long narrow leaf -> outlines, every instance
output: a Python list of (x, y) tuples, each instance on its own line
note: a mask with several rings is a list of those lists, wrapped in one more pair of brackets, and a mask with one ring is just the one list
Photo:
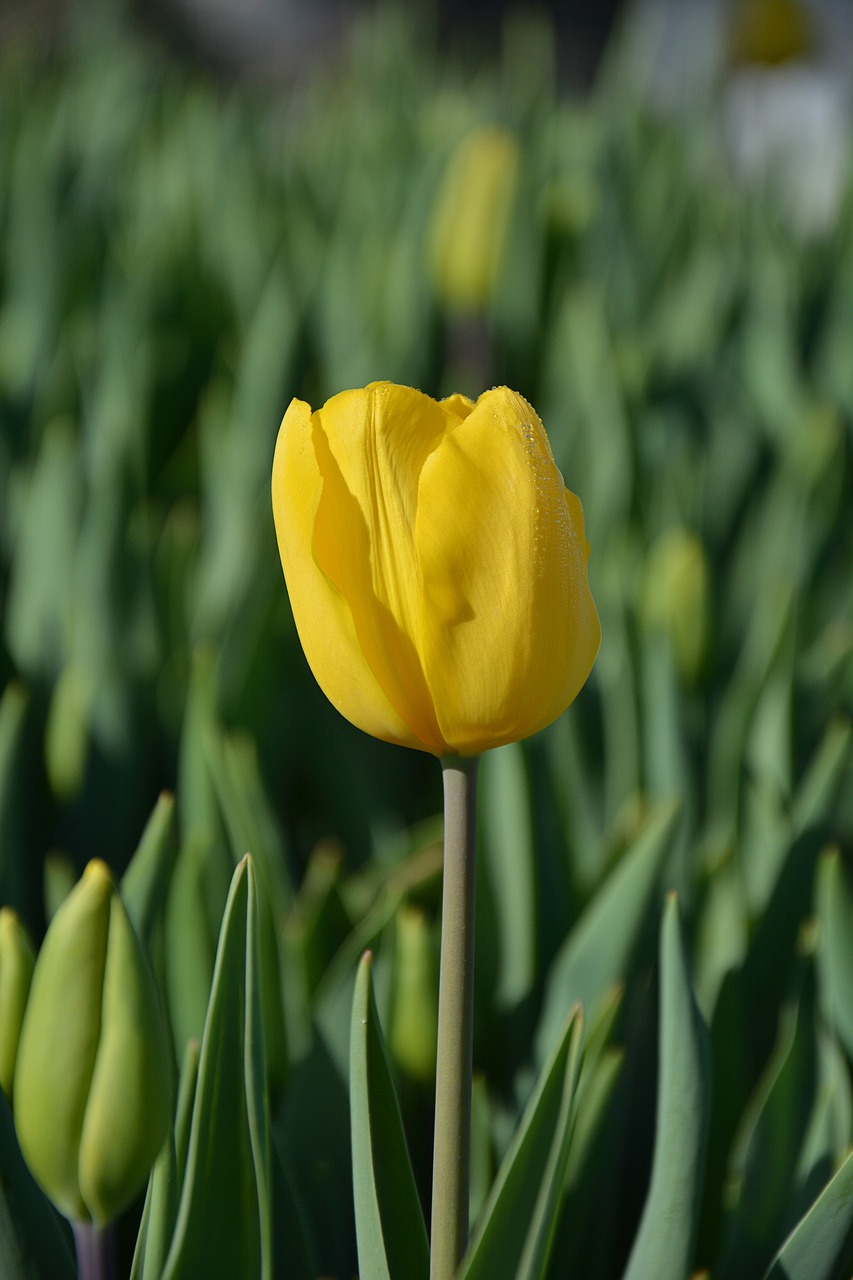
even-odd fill
[(575, 1092), (580, 1068), (583, 1019), (578, 1009), (571, 1014), (560, 1041), (541, 1073), (535, 1091), (501, 1167), (460, 1273), (459, 1280), (492, 1280), (497, 1276), (511, 1276), (516, 1280), (540, 1280), (544, 1273), (562, 1201), (574, 1114)]
[(849, 1273), (851, 1260), (850, 1233), (853, 1222), (853, 1154), (850, 1154), (814, 1204), (795, 1227), (779, 1251), (766, 1274), (765, 1280), (832, 1280), (841, 1273), (842, 1263), (846, 1265), (845, 1275)]
[(554, 961), (547, 987), (536, 1043), (538, 1059), (542, 1062), (556, 1039), (566, 1009), (579, 1002), (591, 1017), (597, 1003), (609, 989), (625, 980), (633, 950), (640, 935), (673, 833), (678, 809), (673, 803), (664, 803), (654, 811), (643, 829), (589, 905)]
[(352, 1009), (350, 1076), (353, 1180), (359, 1265), (362, 1280), (426, 1280), (429, 1274), (429, 1252), (426, 1231), (416, 1189), (386, 1047), (380, 1026), (371, 984), (371, 953), (366, 951), (359, 967)]
[(693, 997), (682, 941), (676, 895), (669, 894), (662, 922), (660, 974), (660, 1058), (655, 1146), (650, 1185), (641, 1222), (623, 1280), (682, 1280), (689, 1273), (702, 1189), (710, 1099), (709, 1040)]
[(229, 1280), (236, 1275), (249, 1275), (268, 1280), (272, 1277), (269, 1123), (261, 1008), (257, 979), (258, 949), (256, 889), (251, 860), (247, 855), (235, 870), (223, 919), (201, 1051), (186, 1164), (175, 1231), (163, 1273), (163, 1280), (182, 1280), (203, 1275), (210, 1280)]

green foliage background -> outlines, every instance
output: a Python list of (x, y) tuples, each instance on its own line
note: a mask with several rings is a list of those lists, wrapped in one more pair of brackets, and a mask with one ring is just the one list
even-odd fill
[[(848, 192), (834, 229), (810, 241), (793, 235), (771, 191), (747, 194), (730, 180), (711, 114), (667, 122), (640, 101), (617, 46), (585, 102), (559, 96), (548, 28), (515, 20), (502, 58), (477, 66), (438, 52), (430, 31), (387, 11), (360, 25), (335, 67), (280, 92), (228, 85), (177, 63), (112, 19), (77, 20), (68, 44), (50, 56), (22, 40), (3, 51), (0, 84), (0, 894), (40, 937), (47, 915), (91, 855), (125, 869), (162, 788), (178, 797), (139, 928), (151, 947), (180, 1059), (203, 1025), (231, 871), (248, 848), (259, 866), (261, 966), (272, 1115), (277, 1275), (353, 1275), (356, 1264), (347, 1109), (349, 1014), (359, 954), (374, 946), (373, 980), (420, 1192), (428, 1187), (431, 1041), (440, 867), (439, 770), (432, 760), (370, 741), (336, 717), (312, 682), (292, 625), (272, 530), (268, 483), (276, 429), (292, 394), (317, 404), (340, 389), (387, 377), (439, 394), (507, 381), (537, 406), (568, 484), (583, 502), (604, 641), (590, 684), (563, 720), (529, 743), (484, 760), (478, 938), (474, 1209), (478, 1209), (574, 998), (601, 1042), (578, 1109), (546, 1276), (650, 1276), (631, 1255), (655, 1230), (641, 1222), (653, 1160), (658, 1061), (657, 936), (666, 888), (678, 890), (691, 988), (709, 1033), (712, 1088), (699, 1090), (704, 1174), (682, 1216), (683, 1268), (710, 1267), (716, 1280), (758, 1277), (840, 1164), (853, 1138), (853, 888), (847, 883), (853, 849), (853, 536), (850, 447), (853, 424), (853, 203)], [(520, 139), (518, 187), (500, 277), (481, 316), (446, 314), (428, 271), (429, 220), (449, 155), (470, 128), (497, 121)], [(667, 972), (674, 1019), (688, 1018), (671, 923)], [(849, 1274), (849, 1229), (820, 1276)]]

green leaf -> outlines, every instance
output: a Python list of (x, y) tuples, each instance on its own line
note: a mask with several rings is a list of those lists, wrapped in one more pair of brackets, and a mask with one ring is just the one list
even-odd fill
[(847, 1275), (853, 1255), (849, 1238), (853, 1220), (853, 1153), (851, 1153), (815, 1202), (788, 1237), (766, 1273), (765, 1280), (832, 1280), (843, 1272)]
[(371, 953), (366, 951), (359, 967), (352, 1010), (350, 1076), (353, 1177), (359, 1264), (362, 1280), (427, 1280), (429, 1273), (429, 1248), (384, 1039), (380, 1028), (371, 982)]
[(839, 851), (833, 848), (824, 852), (819, 860), (816, 889), (816, 902), (819, 925), (817, 962), (821, 985), (822, 1002), (830, 1022), (834, 1026), (850, 1057), (853, 1058), (853, 954), (853, 900), (846, 881)]
[(201, 1038), (210, 993), (219, 924), (227, 897), (230, 871), (227, 859), (221, 847), (199, 830), (182, 844), (171, 879), (165, 913), (166, 991), (177, 1056), (181, 1057), (188, 1040)]
[(703, 1186), (706, 1143), (710, 1105), (709, 1040), (693, 997), (681, 933), (677, 897), (669, 894), (664, 912), (661, 931), (660, 984), (660, 1040), (656, 1137), (650, 1184), (641, 1221), (623, 1280), (683, 1280), (689, 1272)]
[(193, 1040), (188, 1042), (180, 1076), (175, 1123), (153, 1168), (148, 1186), (132, 1265), (131, 1280), (160, 1280), (174, 1229), (181, 1185), (184, 1175), (199, 1061), (199, 1043)]
[(24, 747), (30, 696), (23, 685), (15, 680), (6, 685), (0, 698), (0, 901), (15, 908), (24, 919), (29, 918), (28, 890), (24, 870), (30, 861), (21, 809), (22, 798), (26, 793), (24, 782)]
[(813, 756), (794, 796), (792, 817), (795, 830), (799, 833), (813, 825), (826, 821), (842, 780), (849, 759), (853, 727), (848, 719), (838, 718), (831, 722)]
[(20, 1153), (11, 1113), (5, 1096), (0, 1092), (0, 1275), (6, 1280), (74, 1280), (76, 1272), (70, 1249), (60, 1226), (60, 1220), (32, 1177)]
[(281, 919), (292, 908), (294, 893), (287, 872), (284, 840), (278, 823), (263, 788), (255, 743), (247, 736), (211, 731), (206, 736), (207, 758), (232, 851), (237, 856), (250, 852), (256, 865), (257, 875), (267, 891), (277, 919)]
[(537, 1057), (541, 1062), (553, 1044), (566, 1011), (577, 1001), (591, 1014), (609, 988), (625, 982), (630, 962), (653, 899), (653, 894), (674, 831), (678, 805), (670, 802), (655, 808), (646, 824), (591, 902), (556, 956), (549, 975), (536, 1043)]
[(162, 791), (149, 818), (137, 848), (122, 878), (121, 895), (135, 930), (150, 952), (153, 935), (164, 905), (176, 856), (175, 817), (175, 797), (170, 793)]
[(539, 1280), (544, 1274), (562, 1202), (574, 1119), (575, 1092), (580, 1068), (584, 1018), (576, 1008), (569, 1018), (562, 1037), (542, 1071), (517, 1132), (504, 1159), (459, 1274), (459, 1280), (491, 1280), (496, 1276), (512, 1276), (514, 1280)]
[(482, 835), (486, 852), (483, 867), (494, 900), (495, 930), (500, 942), (496, 980), (495, 1003), (499, 1009), (515, 1008), (529, 994), (535, 978), (537, 943), (536, 870), (528, 789), (521, 746), (516, 743), (487, 753), (482, 761), (479, 805)]
[[(163, 1272), (163, 1280), (181, 1280), (202, 1275), (212, 1280), (244, 1275), (270, 1280), (272, 1273), (272, 1226), (270, 1206), (271, 1167), (268, 1106), (260, 995), (257, 976), (258, 958), (256, 886), (251, 858), (245, 856), (234, 873), (224, 914), (201, 1049), (186, 1164), (175, 1230)], [(211, 1211), (216, 1214), (216, 1230), (211, 1230)]]
[(748, 1280), (763, 1272), (797, 1215), (791, 1211), (803, 1175), (800, 1166), (816, 1098), (818, 1064), (814, 1030), (814, 997), (810, 971), (806, 968), (799, 1001), (787, 1003), (780, 1016), (777, 1043), (743, 1117), (731, 1156), (726, 1195), (728, 1211), (721, 1254), (714, 1278), (721, 1280)]

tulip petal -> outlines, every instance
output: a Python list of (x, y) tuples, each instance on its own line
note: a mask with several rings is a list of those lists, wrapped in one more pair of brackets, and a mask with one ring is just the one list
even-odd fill
[(420, 601), (417, 561), (412, 547), (418, 476), (422, 462), (447, 425), (459, 420), (420, 393), (388, 384), (375, 384), (363, 390), (340, 393), (313, 415), (308, 405), (295, 399), (285, 415), (279, 435), (273, 469), (273, 504), (279, 549), (297, 628), (310, 666), (328, 698), (353, 724), (382, 739), (440, 753), (444, 748), (410, 626), (419, 615)]
[(537, 415), (523, 398), (503, 387), (482, 395), (471, 413), (424, 462), (418, 502), (416, 544), (424, 591), (419, 631), (424, 667), (444, 739), (453, 752), (471, 754), (528, 736), (549, 724), (572, 702), (590, 671), (601, 638), (597, 615), (587, 584), (587, 550), (580, 501), (566, 490)]
[(307, 403), (294, 399), (286, 412), (278, 436), (272, 473), (272, 502), (279, 551), (298, 634), (309, 665), (327, 697), (340, 712), (367, 732), (393, 741), (408, 742), (406, 726), (395, 713), (366, 662), (358, 642), (349, 606), (318, 566), (313, 555), (314, 524), (324, 484), (314, 451), (311, 408)]
[(313, 444), (324, 485), (314, 525), (314, 556), (318, 565), (349, 605), (360, 649), (384, 693), (416, 742), (440, 754), (444, 747), (417, 645), (422, 597), (420, 574), (414, 542), (419, 477), (425, 461), (458, 418), (429, 398), (409, 388), (380, 383), (335, 397), (313, 416)]

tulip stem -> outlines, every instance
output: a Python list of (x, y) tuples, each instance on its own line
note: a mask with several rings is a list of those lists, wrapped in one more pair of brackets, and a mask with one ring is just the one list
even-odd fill
[(77, 1259), (79, 1280), (115, 1280), (115, 1265), (112, 1230), (110, 1226), (98, 1226), (92, 1222), (76, 1221), (72, 1223)]
[(468, 1244), (468, 1218), (472, 1068), (476, 836), (476, 804), (477, 758), (448, 757), (442, 760), (444, 792), (444, 859), (432, 1199), (430, 1280), (452, 1280)]

